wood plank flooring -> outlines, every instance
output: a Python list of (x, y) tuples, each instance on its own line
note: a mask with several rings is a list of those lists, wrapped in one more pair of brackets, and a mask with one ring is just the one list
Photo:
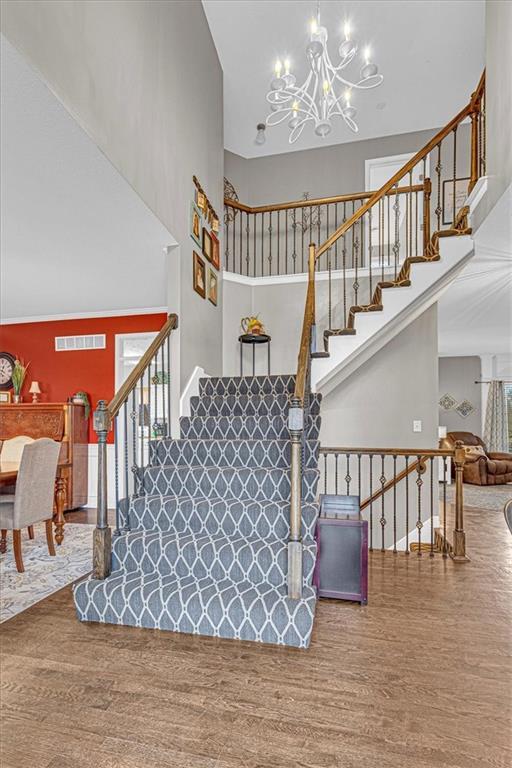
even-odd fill
[(512, 542), (501, 513), (472, 510), (466, 512), (470, 564), (457, 565), (439, 558), (372, 554), (369, 606), (320, 601), (311, 649), (304, 651), (129, 628), (77, 623), (69, 587), (1, 625), (2, 768), (435, 768), (508, 768), (512, 763), (512, 635)]

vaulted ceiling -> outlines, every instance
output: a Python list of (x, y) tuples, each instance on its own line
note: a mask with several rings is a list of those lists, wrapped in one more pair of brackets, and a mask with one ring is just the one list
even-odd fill
[(224, 73), (224, 106), (225, 148), (244, 157), (256, 157), (438, 127), (445, 124), (466, 102), (484, 67), (484, 0), (416, 0), (410, 3), (399, 0), (323, 0), (320, 5), (322, 23), (329, 30), (331, 57), (335, 60), (345, 18), (350, 19), (354, 37), (362, 46), (370, 45), (385, 81), (381, 86), (352, 99), (358, 110), (359, 132), (356, 136), (340, 122), (326, 139), (319, 139), (308, 125), (298, 142), (289, 146), (287, 128), (283, 125), (267, 129), (266, 144), (257, 147), (254, 142), (257, 123), (264, 122), (268, 113), (266, 95), (276, 59), (288, 57), (299, 81), (304, 78), (308, 67), (305, 55), (310, 21), (315, 12), (316, 2), (308, 0), (202, 0)]

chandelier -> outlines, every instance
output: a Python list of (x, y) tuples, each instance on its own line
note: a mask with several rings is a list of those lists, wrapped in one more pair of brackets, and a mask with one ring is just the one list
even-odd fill
[(356, 108), (352, 103), (352, 91), (357, 90), (365, 90), (379, 86), (383, 81), (383, 76), (378, 73), (378, 67), (371, 59), (371, 50), (367, 46), (363, 51), (363, 63), (360, 69), (360, 79), (352, 81), (343, 76), (342, 72), (354, 59), (358, 51), (358, 45), (351, 37), (350, 23), (346, 22), (344, 26), (344, 38), (338, 47), (339, 63), (335, 66), (330, 59), (327, 45), (328, 35), (327, 29), (320, 24), (320, 5), (318, 1), (316, 17), (311, 21), (310, 32), (310, 41), (306, 48), (306, 56), (309, 62), (310, 70), (303, 84), (298, 88), (288, 58), (284, 62), (276, 61), (275, 74), (266, 98), (270, 106), (271, 112), (266, 121), (267, 126), (274, 126), (287, 121), (290, 129), (289, 143), (293, 144), (301, 135), (307, 123), (311, 121), (318, 136), (325, 137), (332, 131), (332, 119), (339, 116), (353, 132), (359, 131), (355, 120)]

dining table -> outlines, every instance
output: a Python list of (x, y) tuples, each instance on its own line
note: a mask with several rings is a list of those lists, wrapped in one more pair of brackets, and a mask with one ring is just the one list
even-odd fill
[[(58, 464), (55, 481), (53, 522), (54, 524), (54, 537), (57, 545), (61, 545), (64, 539), (64, 529), (65, 525), (64, 510), (66, 506), (66, 483), (64, 471), (69, 468), (69, 462), (63, 461)], [(19, 461), (2, 461), (0, 454), (0, 487), (9, 487), (13, 486), (13, 493), (15, 486), (19, 470)], [(6, 542), (5, 533), (3, 530), (0, 542), (0, 552), (6, 552)]]

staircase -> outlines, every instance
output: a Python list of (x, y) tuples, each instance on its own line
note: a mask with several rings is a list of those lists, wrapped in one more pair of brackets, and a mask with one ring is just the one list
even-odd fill
[(124, 503), (123, 531), (113, 539), (111, 574), (105, 579), (90, 578), (79, 583), (73, 592), (79, 620), (135, 626), (308, 648), (317, 598), (311, 582), (316, 558), (314, 531), (318, 514), (317, 498), (320, 415), (320, 395), (311, 398), (305, 422), (302, 491), (302, 531), (303, 585), (302, 598), (294, 601), (287, 596), (287, 542), (290, 531), (290, 443), (287, 419), (290, 395), (295, 385), (295, 376), (274, 376), (270, 377), (201, 379), (199, 396), (191, 399), (191, 416), (180, 420), (181, 440), (164, 439), (149, 443), (149, 465), (138, 469), (139, 489)]

